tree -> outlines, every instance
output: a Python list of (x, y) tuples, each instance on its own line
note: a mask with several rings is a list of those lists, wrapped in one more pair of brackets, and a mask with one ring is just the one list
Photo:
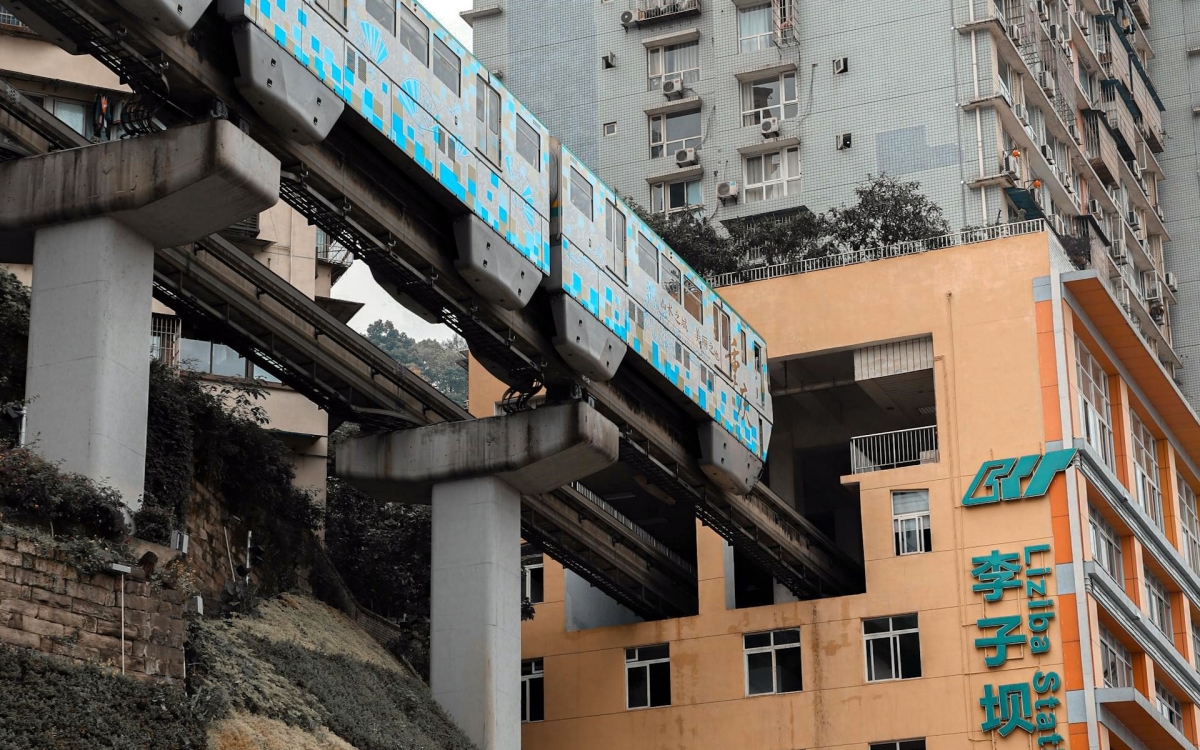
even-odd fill
[(457, 336), (441, 341), (426, 339), (419, 341), (396, 329), (391, 321), (378, 320), (368, 326), (366, 337), (374, 344), (398, 362), (420, 376), (457, 403), (466, 407), (467, 399), (467, 372), (461, 364), (462, 358), (461, 351), (467, 347), (465, 341)]
[(867, 181), (855, 189), (857, 201), (854, 205), (830, 209), (827, 213), (832, 238), (843, 252), (861, 249), (882, 247), (902, 242), (926, 239), (948, 233), (949, 227), (940, 206), (920, 192), (920, 184), (915, 181), (903, 181), (885, 174), (877, 176), (869, 176)]
[(649, 228), (655, 232), (695, 271), (704, 277), (737, 270), (740, 256), (731, 251), (729, 240), (709, 218), (698, 212), (694, 213), (687, 211), (669, 214), (648, 212), (639, 204), (626, 198), (628, 204)]
[(24, 399), (30, 311), (30, 291), (14, 275), (0, 268), (0, 443), (13, 442), (18, 436), (19, 420), (8, 417), (9, 410), (14, 413)]

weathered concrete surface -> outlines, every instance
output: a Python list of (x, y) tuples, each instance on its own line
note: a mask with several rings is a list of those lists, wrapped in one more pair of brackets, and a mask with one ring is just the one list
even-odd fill
[(520, 493), (494, 476), (438, 484), (432, 494), (431, 663), (431, 692), (480, 750), (517, 750), (520, 746), (520, 659), (521, 655), (520, 530)]
[(230, 122), (221, 119), (144, 136), (72, 149), (0, 164), (0, 229), (27, 229), (67, 223), (97, 216), (112, 216), (147, 239), (155, 249), (188, 243), (272, 206), (278, 199), (279, 161)]
[(596, 472), (617, 461), (620, 435), (616, 426), (583, 402), (547, 407), (520, 413), (465, 422), (445, 423), (417, 429), (350, 439), (337, 448), (337, 474), (370, 494), (410, 502), (429, 502), (431, 487), (439, 482), (494, 475), (522, 493), (541, 493)]

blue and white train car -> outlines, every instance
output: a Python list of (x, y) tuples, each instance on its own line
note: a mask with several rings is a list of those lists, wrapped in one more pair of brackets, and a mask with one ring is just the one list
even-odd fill
[(766, 455), (772, 421), (765, 342), (706, 283), (574, 155), (551, 138), (545, 127), (418, 3), (407, 0), (218, 0), (218, 13), (231, 22), (239, 68), (238, 89), (266, 121), (302, 143), (323, 140), (347, 108), (355, 113), (354, 129), (378, 132), (397, 148), (384, 155), (409, 173), (446, 188), (439, 197), (460, 215), (454, 223), (460, 274), (482, 296), (512, 311), (524, 307), (539, 288), (545, 289), (556, 328), (555, 347), (576, 370), (597, 381), (612, 379), (630, 349), (635, 368), (656, 372), (696, 420), (704, 470), (719, 484), (746, 493), (756, 482)]

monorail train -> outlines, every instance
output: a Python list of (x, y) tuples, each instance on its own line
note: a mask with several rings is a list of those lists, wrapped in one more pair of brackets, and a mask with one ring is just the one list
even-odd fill
[[(696, 418), (704, 471), (722, 486), (743, 494), (754, 486), (766, 457), (772, 421), (765, 342), (729, 305), (589, 169), (565, 147), (425, 9), (412, 0), (217, 0), (217, 11), (232, 24), (241, 92), (266, 120), (301, 142), (320, 142), (347, 107), (385, 137), (469, 210), (454, 223), (459, 271), (478, 294), (512, 311), (523, 307), (540, 287), (549, 296), (556, 329), (554, 345), (570, 365), (592, 380), (611, 380), (631, 349), (634, 366), (657, 372)], [(210, 0), (116, 0), (172, 34), (195, 22)], [(159, 5), (192, 16), (190, 23), (146, 10)]]

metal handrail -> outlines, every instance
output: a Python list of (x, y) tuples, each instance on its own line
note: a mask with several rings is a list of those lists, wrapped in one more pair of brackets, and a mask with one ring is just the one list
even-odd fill
[(569, 486), (585, 499), (629, 529), (639, 538), (682, 568), (692, 574), (696, 572), (695, 566), (689, 563), (677, 554), (668, 548), (594, 492), (577, 481), (572, 481)]
[(797, 260), (766, 266), (747, 267), (740, 270), (711, 276), (708, 281), (713, 288), (757, 281), (827, 269), (916, 254), (957, 246), (1046, 231), (1045, 219), (1033, 219), (1019, 222), (980, 227), (922, 240), (903, 242), (888, 246), (858, 249), (847, 252)]
[(863, 473), (926, 463), (933, 463), (939, 461), (937, 429), (936, 425), (852, 437), (850, 444), (853, 474)]

